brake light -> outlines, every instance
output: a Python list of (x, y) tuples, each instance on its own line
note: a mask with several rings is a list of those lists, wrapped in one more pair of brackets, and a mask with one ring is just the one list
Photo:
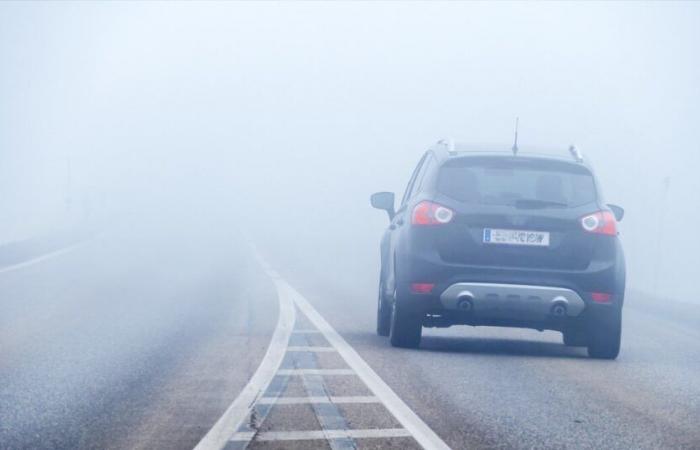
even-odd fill
[(412, 283), (411, 286), (411, 290), (413, 293), (422, 294), (426, 294), (431, 293), (434, 287), (434, 283)]
[(597, 303), (610, 303), (612, 296), (608, 293), (594, 292), (592, 293), (591, 294), (592, 300)]
[(428, 201), (424, 201), (416, 205), (413, 211), (412, 218), (412, 224), (421, 226), (424, 225), (439, 225), (449, 223), (454, 216), (454, 212), (450, 209), (441, 205)]
[(617, 235), (616, 219), (611, 211), (600, 211), (581, 218), (581, 224), (584, 230), (591, 233), (610, 235)]

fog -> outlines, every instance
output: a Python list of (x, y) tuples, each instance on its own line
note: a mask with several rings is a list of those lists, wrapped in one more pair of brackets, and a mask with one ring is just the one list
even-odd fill
[(378, 244), (387, 216), (369, 207), (369, 194), (382, 189), (401, 193), (423, 150), (447, 135), (464, 142), (511, 145), (515, 116), (520, 117), (520, 142), (532, 146), (578, 146), (593, 163), (608, 200), (627, 209), (620, 230), (627, 254), (630, 287), (693, 303), (695, 256), (700, 249), (694, 230), (700, 221), (696, 197), (700, 189), (696, 166), (700, 163), (700, 5), (688, 3), (537, 3), (57, 3), (1, 3), (0, 14), (0, 244), (87, 225), (107, 231), (116, 226), (166, 228), (173, 218), (218, 217), (222, 227), (235, 227), (255, 241), (302, 260), (342, 261), (347, 271), (334, 277), (352, 279), (353, 267), (378, 265)]

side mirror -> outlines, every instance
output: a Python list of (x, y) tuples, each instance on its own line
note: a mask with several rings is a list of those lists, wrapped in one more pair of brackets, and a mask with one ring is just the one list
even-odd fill
[(389, 216), (389, 219), (392, 220), (395, 214), (394, 206), (395, 198), (394, 193), (390, 192), (379, 192), (372, 195), (370, 199), (371, 200), (371, 204), (374, 208), (379, 209), (385, 210)]
[(606, 205), (609, 207), (618, 222), (622, 220), (625, 212), (623, 208), (617, 205), (611, 204)]

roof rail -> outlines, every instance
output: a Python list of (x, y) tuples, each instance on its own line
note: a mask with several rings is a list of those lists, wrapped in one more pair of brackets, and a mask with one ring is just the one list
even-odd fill
[(446, 146), (447, 148), (448, 153), (452, 154), (456, 153), (455, 148), (455, 143), (453, 138), (445, 138), (440, 140), (436, 143)]
[(584, 161), (581, 152), (574, 145), (570, 145), (569, 150), (569, 151), (573, 158), (576, 162), (581, 163)]

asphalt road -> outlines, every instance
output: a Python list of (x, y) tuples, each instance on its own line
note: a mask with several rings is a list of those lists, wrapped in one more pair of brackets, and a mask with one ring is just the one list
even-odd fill
[(326, 252), (317, 251), (313, 258), (304, 257), (303, 247), (276, 253), (272, 245), (270, 251), (285, 278), (296, 287), (394, 390), (452, 448), (649, 448), (700, 448), (700, 305), (647, 297), (630, 289), (626, 298), (621, 355), (614, 362), (588, 359), (585, 349), (565, 347), (559, 332), (463, 326), (446, 329), (424, 329), (420, 350), (392, 349), (387, 339), (374, 335), (377, 276), (375, 246), (337, 244), (333, 250), (345, 256), (325, 256)]
[(274, 289), (248, 254), (240, 250), (241, 239), (232, 232), (213, 232), (209, 222), (190, 222), (179, 227), (171, 224), (167, 231), (157, 223), (134, 230), (129, 227), (118, 228), (71, 251), (27, 267), (0, 274), (0, 448), (192, 448), (238, 394), (260, 362), (276, 322), (277, 305)]
[[(238, 395), (263, 359), (280, 311), (275, 286), (236, 231), (218, 231), (205, 221), (162, 231), (157, 225), (137, 231), (123, 229), (91, 241), (69, 253), (0, 276), (2, 311), (0, 318), (0, 448), (193, 448)], [(584, 349), (563, 347), (559, 332), (459, 327), (426, 330), (420, 350), (395, 349), (374, 333), (377, 269), (374, 246), (320, 246), (311, 250), (299, 243), (285, 245), (269, 240), (259, 243), (261, 252), (287, 283), (296, 289), (419, 418), (451, 448), (700, 448), (700, 307), (629, 293), (625, 310), (622, 355), (615, 361), (588, 360)], [(337, 439), (333, 448), (414, 448), (417, 442), (388, 411), (387, 403), (373, 398), (365, 382), (299, 308), (289, 346), (306, 351), (286, 351), (282, 371), (330, 369), (351, 372), (342, 376), (276, 376), (266, 394), (289, 399), (258, 410), (254, 428), (272, 441), (254, 440), (248, 448), (329, 448), (328, 440), (277, 441), (280, 432), (313, 432), (320, 429), (383, 430), (386, 436)], [(327, 406), (290, 401), (313, 394), (356, 400)]]

